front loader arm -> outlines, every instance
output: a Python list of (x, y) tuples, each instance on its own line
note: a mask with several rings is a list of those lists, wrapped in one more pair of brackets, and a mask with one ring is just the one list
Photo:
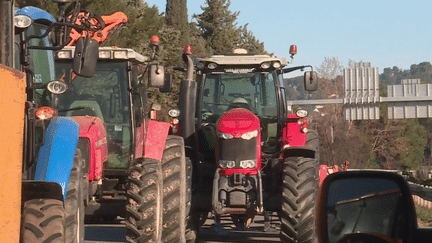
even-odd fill
[[(85, 21), (87, 25), (88, 23), (95, 27), (95, 30), (88, 31), (86, 30), (79, 32), (73, 28), (70, 35), (71, 39), (67, 46), (74, 46), (79, 38), (87, 36), (95, 40), (99, 43), (102, 43), (106, 41), (110, 32), (115, 28), (127, 23), (128, 22), (128, 18), (126, 14), (122, 12), (118, 11), (110, 15), (104, 16), (99, 17), (101, 18), (94, 17), (88, 18), (88, 13), (82, 11), (78, 16), (76, 22), (77, 25), (83, 25)], [(103, 28), (97, 29), (97, 26), (100, 26), (102, 21), (103, 23)]]

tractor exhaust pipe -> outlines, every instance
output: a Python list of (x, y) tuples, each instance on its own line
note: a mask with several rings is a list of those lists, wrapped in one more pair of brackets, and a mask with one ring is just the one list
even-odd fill
[(13, 41), (14, 35), (14, 27), (13, 20), (14, 16), (13, 9), (13, 0), (0, 0), (0, 63), (13, 68), (14, 62), (14, 50), (13, 52), (14, 45)]
[(196, 97), (197, 83), (193, 79), (193, 74), (194, 68), (193, 61), (189, 54), (183, 54), (183, 59), (187, 64), (186, 76), (185, 80), (181, 81), (180, 87), (179, 106), (180, 113), (179, 120), (179, 135), (184, 138), (186, 147), (193, 147), (193, 137), (195, 130), (195, 123)]

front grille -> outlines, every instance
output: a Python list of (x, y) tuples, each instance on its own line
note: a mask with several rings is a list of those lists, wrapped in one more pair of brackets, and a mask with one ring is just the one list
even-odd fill
[(240, 161), (245, 160), (256, 160), (257, 139), (256, 137), (249, 140), (241, 139), (225, 139), (219, 138), (219, 160), (236, 161), (236, 167), (239, 168), (240, 166)]

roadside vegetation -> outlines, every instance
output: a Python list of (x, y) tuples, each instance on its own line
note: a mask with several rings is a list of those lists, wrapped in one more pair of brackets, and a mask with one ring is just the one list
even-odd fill
[(417, 205), (415, 206), (416, 208), (417, 218), (419, 222), (419, 227), (432, 227), (432, 210), (422, 206)]

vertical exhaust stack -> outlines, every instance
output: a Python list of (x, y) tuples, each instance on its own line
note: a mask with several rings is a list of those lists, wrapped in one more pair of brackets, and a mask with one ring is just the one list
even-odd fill
[(13, 41), (14, 33), (13, 16), (14, 18), (13, 9), (13, 0), (0, 0), (0, 63), (13, 68), (14, 60), (14, 54), (13, 47), (14, 49)]
[(192, 54), (191, 46), (189, 45), (185, 47), (183, 56), (183, 60), (187, 65), (186, 76), (185, 80), (181, 81), (180, 87), (179, 106), (180, 112), (179, 121), (180, 119), (179, 128), (179, 135), (184, 138), (186, 147), (193, 147), (193, 135), (195, 131), (195, 125), (196, 95), (197, 83), (193, 79), (193, 74), (194, 68), (193, 61), (190, 55)]

